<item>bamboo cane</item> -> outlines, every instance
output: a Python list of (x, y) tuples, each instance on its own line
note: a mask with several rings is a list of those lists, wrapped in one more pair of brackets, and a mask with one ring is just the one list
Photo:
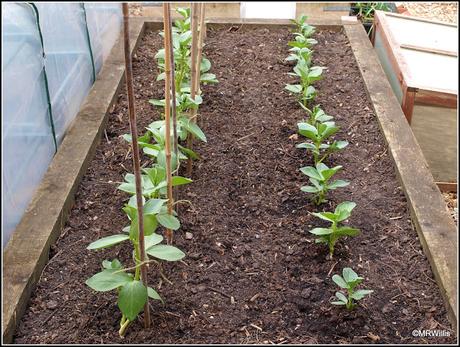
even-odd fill
[[(167, 28), (171, 26), (170, 19), (170, 10), (169, 3), (163, 3), (164, 25), (165, 64), (165, 137), (165, 144), (166, 168), (167, 180), (168, 214), (172, 214), (173, 199), (172, 188), (171, 158), (171, 131), (170, 127), (171, 123), (170, 115), (171, 111), (171, 56), (171, 37), (170, 32)], [(167, 244), (172, 244), (173, 240), (173, 234), (171, 229), (166, 229), (165, 235), (167, 239)]]
[[(175, 171), (177, 171), (179, 167), (178, 143), (177, 128), (177, 123), (176, 100), (175, 74), (174, 48), (172, 44), (170, 46), (170, 53), (171, 75), (171, 80), (172, 110), (173, 137), (173, 148), (176, 160), (176, 167)], [(172, 40), (172, 23), (171, 18), (170, 7), (168, 3), (168, 15), (167, 13), (169, 23), (169, 27), (164, 29), (169, 31), (169, 36)], [(173, 191), (173, 197), (174, 201), (177, 200), (177, 190), (174, 186)]]
[[(127, 91), (129, 117), (129, 121), (132, 141), (131, 141), (133, 157), (133, 163), (135, 179), (136, 193), (136, 199), (138, 215), (138, 229), (139, 251), (140, 263), (143, 263), (140, 267), (142, 281), (145, 287), (148, 287), (147, 270), (147, 266), (144, 262), (146, 258), (145, 252), (144, 229), (142, 192), (141, 177), (138, 138), (136, 119), (134, 104), (133, 79), (132, 64), (130, 52), (129, 27), (129, 19), (128, 4), (123, 2), (124, 34), (124, 45), (125, 67), (125, 72)], [(150, 313), (148, 301), (144, 307), (144, 328), (150, 328)]]
[[(200, 80), (201, 72), (201, 68), (202, 52), (204, 39), (206, 35), (205, 12), (205, 3), (200, 3), (200, 17), (199, 36), (198, 41), (197, 66), (197, 73), (198, 75), (196, 79), (196, 88), (198, 95), (201, 95)], [(194, 120), (196, 123), (197, 119), (195, 116)]]
[[(197, 3), (192, 3), (192, 18), (191, 29), (192, 33), (191, 56), (191, 80), (190, 84), (191, 90), (191, 98), (195, 100), (197, 90), (196, 89), (197, 82), (196, 80), (198, 75), (197, 70), (197, 63), (198, 41), (198, 26), (199, 12), (198, 14), (199, 7)], [(192, 167), (192, 159), (188, 157), (187, 163), (187, 167), (186, 172), (187, 176), (191, 177)], [(187, 148), (192, 149), (193, 140), (193, 136), (189, 132), (187, 139)], [(190, 115), (190, 121), (193, 121), (196, 116), (196, 109), (192, 109)]]

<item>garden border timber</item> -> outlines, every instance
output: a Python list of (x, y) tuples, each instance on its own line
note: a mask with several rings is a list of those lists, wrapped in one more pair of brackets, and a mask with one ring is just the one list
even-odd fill
[[(12, 235), (3, 253), (3, 315), (2, 322), (4, 343), (11, 343), (16, 327), (27, 307), (28, 301), (48, 260), (50, 246), (59, 237), (73, 203), (76, 190), (88, 166), (94, 155), (107, 121), (107, 116), (124, 83), (124, 67), (122, 42), (119, 38), (107, 59), (97, 79), (69, 130), (22, 219)], [(386, 139), (411, 211), (411, 215), (425, 253), (428, 258), (446, 304), (450, 321), (456, 331), (457, 324), (457, 237), (456, 228), (430, 172), (420, 148), (415, 139), (387, 80), (363, 28), (358, 22), (348, 21), (345, 17), (343, 21), (310, 20), (310, 24), (326, 29), (339, 30), (344, 27), (362, 75), (382, 131)], [(159, 29), (163, 27), (159, 20), (146, 17), (133, 17), (130, 26), (131, 53), (137, 48), (145, 29)], [(289, 20), (206, 20), (210, 27), (226, 24), (258, 26), (290, 25)]]

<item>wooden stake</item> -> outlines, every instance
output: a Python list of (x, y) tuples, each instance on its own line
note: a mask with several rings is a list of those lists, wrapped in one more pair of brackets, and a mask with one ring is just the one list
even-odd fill
[[(176, 160), (176, 170), (178, 170), (179, 166), (178, 144), (177, 127), (176, 97), (175, 76), (174, 48), (172, 44), (170, 46), (170, 53), (171, 75), (171, 80), (172, 110), (173, 137), (173, 148)], [(169, 31), (169, 36), (172, 41), (172, 24), (169, 3), (168, 6), (168, 15), (167, 13), (169, 23), (169, 27), (164, 29)], [(173, 191), (173, 199), (177, 201), (177, 190), (174, 186)]]
[[(191, 8), (192, 16), (191, 29), (192, 33), (191, 56), (191, 80), (190, 84), (191, 92), (191, 98), (195, 100), (197, 89), (196, 90), (197, 83), (196, 79), (198, 75), (197, 66), (198, 40), (198, 26), (199, 12), (198, 14), (199, 6), (197, 3), (192, 3)], [(192, 159), (188, 157), (187, 163), (187, 167), (186, 172), (187, 176), (191, 177), (192, 167)], [(193, 136), (189, 132), (187, 139), (187, 148), (192, 149), (193, 141)], [(190, 115), (190, 120), (194, 121), (196, 114), (196, 109), (192, 109)]]
[[(173, 199), (172, 188), (171, 158), (171, 131), (170, 127), (171, 123), (170, 115), (171, 111), (171, 57), (171, 47), (172, 43), (171, 32), (166, 28), (169, 28), (171, 24), (169, 3), (163, 3), (164, 23), (164, 34), (165, 56), (165, 135), (165, 144), (166, 166), (167, 182), (168, 214), (172, 214)], [(173, 234), (171, 229), (166, 229), (165, 235), (167, 239), (167, 244), (172, 244), (173, 240)]]
[[(196, 88), (198, 95), (202, 95), (201, 94), (200, 82), (201, 70), (202, 51), (204, 39), (206, 35), (205, 12), (205, 3), (200, 3), (200, 20), (199, 33), (198, 42), (197, 65), (197, 75), (196, 81), (197, 83), (195, 88)], [(194, 120), (196, 123), (197, 119), (195, 116)]]
[[(145, 250), (144, 231), (142, 191), (140, 164), (137, 127), (134, 103), (133, 80), (132, 64), (130, 51), (129, 28), (129, 17), (128, 4), (123, 2), (124, 34), (124, 45), (125, 67), (125, 72), (127, 92), (130, 128), (132, 140), (131, 143), (132, 147), (136, 192), (136, 197), (138, 216), (138, 228), (139, 252), (140, 262), (142, 263), (146, 260)], [(148, 300), (144, 307), (144, 328), (150, 328), (150, 313)], [(141, 278), (144, 286), (148, 287), (147, 272), (146, 263), (141, 266)]]

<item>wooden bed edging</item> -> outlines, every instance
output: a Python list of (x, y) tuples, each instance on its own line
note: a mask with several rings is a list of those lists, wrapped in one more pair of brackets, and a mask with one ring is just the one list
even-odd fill
[(343, 25), (365, 83), (367, 93), (372, 102), (376, 116), (394, 162), (398, 176), (405, 193), (411, 213), (412, 218), (425, 254), (429, 260), (434, 275), (439, 287), (447, 308), (449, 319), (455, 331), (457, 327), (457, 282), (458, 278), (457, 249), (457, 229), (449, 213), (445, 202), (434, 180), (427, 163), (395, 96), (370, 42), (362, 26), (352, 25)]
[[(118, 39), (79, 112), (65, 137), (21, 221), (13, 233), (3, 252), (3, 302), (2, 335), (4, 343), (11, 343), (17, 325), (26, 309), (28, 301), (48, 260), (50, 247), (60, 235), (74, 201), (74, 195), (85, 172), (94, 155), (107, 121), (107, 116), (124, 82), (124, 66), (122, 41)], [(404, 116), (379, 63), (362, 26), (352, 22), (312, 20), (311, 24), (321, 28), (335, 30), (344, 27), (356, 58), (381, 127), (388, 144), (411, 209), (411, 214), (425, 252), (428, 257), (446, 303), (451, 321), (455, 330), (457, 319), (456, 303), (457, 277), (456, 251), (457, 247), (456, 229), (448, 213), (441, 195), (435, 184), (422, 153), (405, 120)], [(146, 28), (157, 29), (163, 27), (158, 18), (133, 17), (130, 28), (131, 54), (137, 48)], [(287, 20), (207, 20), (210, 25), (232, 24), (239, 25), (290, 25)], [(404, 133), (402, 139), (396, 135)]]

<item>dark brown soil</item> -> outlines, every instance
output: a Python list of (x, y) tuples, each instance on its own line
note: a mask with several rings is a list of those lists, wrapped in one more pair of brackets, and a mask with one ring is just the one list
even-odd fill
[[(200, 122), (208, 138), (208, 144), (198, 143), (195, 147), (203, 159), (194, 165), (193, 183), (181, 191), (182, 198), (191, 200), (194, 206), (181, 213), (182, 227), (176, 234), (176, 244), (188, 254), (184, 263), (166, 264), (165, 271), (173, 285), (163, 282), (158, 291), (166, 300), (166, 305), (153, 302), (153, 327), (145, 332), (140, 319), (130, 327), (125, 339), (118, 337), (119, 312), (115, 293), (95, 293), (83, 282), (99, 270), (102, 260), (116, 257), (130, 265), (130, 244), (99, 252), (85, 250), (90, 241), (119, 232), (128, 222), (121, 208), (128, 197), (114, 188), (132, 166), (127, 144), (119, 136), (128, 132), (126, 98), (122, 94), (109, 119), (106, 141), (104, 137), (76, 195), (76, 202), (61, 237), (53, 247), (50, 262), (44, 271), (15, 336), (15, 343), (376, 343), (451, 343), (455, 341), (438, 288), (411, 222), (405, 199), (346, 37), (343, 33), (322, 31), (317, 34), (315, 64), (328, 67), (324, 80), (316, 84), (319, 94), (317, 100), (342, 128), (336, 138), (350, 140), (350, 146), (329, 160), (328, 165), (344, 165), (340, 178), (351, 180), (351, 185), (333, 192), (323, 210), (331, 209), (346, 199), (358, 203), (349, 224), (361, 229), (361, 236), (339, 242), (334, 260), (327, 260), (325, 247), (315, 244), (308, 230), (323, 224), (307, 212), (318, 210), (298, 188), (308, 181), (299, 171), (299, 167), (311, 164), (311, 159), (295, 146), (296, 123), (305, 115), (294, 98), (283, 90), (292, 66), (284, 62), (290, 33), (287, 28), (243, 28), (209, 30), (205, 52), (212, 62), (220, 84), (204, 87), (204, 103), (200, 110)], [(155, 82), (156, 68), (153, 56), (162, 44), (158, 33), (148, 32), (134, 60), (136, 103), (140, 129), (160, 116), (147, 100), (152, 97), (161, 98), (163, 82)], [(364, 287), (376, 291), (351, 313), (329, 303), (337, 288), (330, 278), (349, 265), (365, 278)], [(418, 338), (411, 335), (413, 329), (437, 329), (450, 331), (451, 337)], [(161, 281), (155, 268), (150, 268), (150, 281), (158, 288)], [(185, 240), (185, 231), (194, 234), (191, 240)]]

